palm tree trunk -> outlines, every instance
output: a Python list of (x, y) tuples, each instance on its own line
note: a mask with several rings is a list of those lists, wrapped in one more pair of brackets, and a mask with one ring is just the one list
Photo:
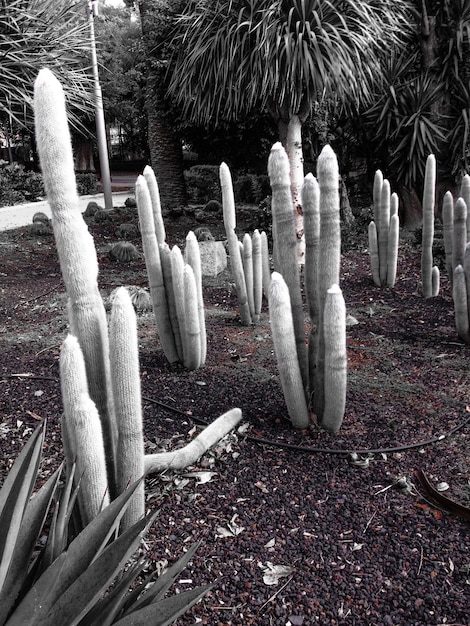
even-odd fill
[(173, 23), (171, 18), (182, 8), (175, 3), (163, 8), (152, 0), (139, 0), (138, 5), (142, 23), (142, 34), (148, 61), (148, 78), (146, 94), (146, 104), (148, 119), (148, 135), (151, 164), (158, 181), (161, 201), (164, 206), (171, 207), (180, 206), (186, 204), (186, 195), (183, 168), (182, 143), (174, 124), (170, 120), (168, 107), (165, 101), (166, 85), (166, 58), (159, 58), (159, 63), (155, 64), (155, 48), (165, 39), (161, 24), (165, 17), (168, 23), (167, 29), (171, 30)]

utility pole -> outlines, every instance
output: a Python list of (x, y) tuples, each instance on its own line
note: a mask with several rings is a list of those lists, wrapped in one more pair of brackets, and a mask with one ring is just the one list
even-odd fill
[(111, 183), (109, 166), (107, 140), (103, 107), (102, 93), (99, 81), (98, 64), (97, 60), (94, 25), (94, 18), (98, 13), (98, 0), (87, 0), (87, 14), (90, 31), (92, 66), (94, 81), (95, 109), (96, 127), (101, 176), (101, 182), (104, 194), (105, 206), (106, 210), (112, 210), (113, 208)]

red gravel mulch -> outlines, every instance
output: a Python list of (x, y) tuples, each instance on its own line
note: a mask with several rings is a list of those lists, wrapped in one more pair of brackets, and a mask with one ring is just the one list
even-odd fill
[[(313, 625), (468, 625), (470, 621), (470, 577), (469, 520), (464, 518), (470, 504), (469, 347), (457, 339), (448, 280), (442, 276), (440, 296), (425, 301), (420, 292), (420, 250), (409, 237), (401, 244), (396, 288), (380, 289), (372, 284), (364, 238), (359, 237), (355, 248), (343, 254), (341, 284), (349, 313), (358, 323), (347, 328), (349, 368), (347, 406), (342, 430), (333, 436), (313, 428), (299, 433), (290, 426), (277, 374), (266, 304), (258, 326), (241, 327), (229, 272), (204, 281), (208, 342), (207, 365), (196, 373), (168, 366), (161, 350), (151, 312), (138, 316), (145, 429), (147, 450), (178, 447), (190, 439), (201, 420), (210, 421), (235, 405), (243, 410), (243, 425), (187, 472), (152, 477), (147, 483), (149, 507), (160, 508), (160, 514), (145, 543), (150, 561), (174, 561), (192, 541), (202, 541), (196, 556), (176, 585), (180, 591), (200, 583), (215, 582), (215, 588), (177, 624), (306, 626)], [(0, 396), (0, 480), (39, 419), (49, 420), (42, 472), (47, 476), (62, 459), (59, 419), (62, 412), (57, 357), (67, 330), (64, 290), (52, 235), (34, 235), (28, 227), (0, 234), (0, 329), (1, 333)], [(89, 225), (99, 253), (100, 287), (105, 298), (116, 285), (147, 285), (143, 258), (123, 264), (108, 257), (118, 224), (135, 220), (133, 210), (115, 209), (108, 222)], [(188, 230), (201, 224), (184, 215), (166, 225), (169, 244), (183, 243)], [(420, 483), (418, 471), (424, 472), (433, 488), (446, 489), (442, 494), (461, 505), (460, 509), (437, 499)], [(222, 237), (220, 218), (207, 224), (216, 236)]]

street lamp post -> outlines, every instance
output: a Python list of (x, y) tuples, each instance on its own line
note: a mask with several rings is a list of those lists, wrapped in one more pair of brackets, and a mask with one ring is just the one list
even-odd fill
[(87, 0), (87, 14), (90, 31), (92, 66), (94, 81), (95, 109), (96, 127), (101, 176), (101, 182), (103, 190), (105, 203), (105, 208), (110, 211), (113, 207), (111, 183), (109, 165), (107, 141), (101, 88), (99, 82), (98, 64), (97, 60), (94, 25), (94, 17), (98, 11), (98, 0)]

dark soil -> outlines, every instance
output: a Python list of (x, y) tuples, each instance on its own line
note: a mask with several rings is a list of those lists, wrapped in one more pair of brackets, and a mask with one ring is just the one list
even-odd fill
[[(149, 560), (174, 562), (191, 542), (202, 541), (196, 557), (175, 585), (178, 590), (213, 581), (216, 587), (178, 624), (247, 625), (469, 625), (470, 579), (469, 521), (424, 497), (414, 472), (423, 469), (432, 484), (449, 483), (445, 496), (470, 507), (469, 419), (469, 347), (459, 340), (454, 328), (453, 307), (447, 278), (441, 278), (441, 295), (425, 301), (420, 292), (420, 250), (411, 238), (402, 237), (396, 288), (380, 289), (372, 284), (364, 238), (359, 236), (342, 261), (342, 287), (349, 313), (359, 322), (347, 329), (349, 369), (347, 407), (343, 425), (338, 435), (323, 434), (316, 427), (297, 433), (289, 423), (277, 373), (266, 305), (259, 325), (241, 327), (229, 272), (204, 281), (208, 342), (207, 366), (194, 373), (166, 364), (151, 312), (138, 316), (146, 444), (149, 450), (179, 447), (192, 437), (201, 417), (208, 422), (235, 405), (243, 410), (243, 425), (187, 472), (153, 477), (147, 482), (149, 507), (160, 508), (160, 514), (145, 543)], [(63, 460), (59, 424), (61, 408), (58, 362), (60, 345), (67, 332), (64, 290), (52, 235), (34, 235), (28, 227), (0, 234), (0, 330), (2, 339), (0, 373), (0, 478), (4, 476), (37, 421), (48, 418), (48, 432), (42, 469), (46, 476)], [(133, 210), (120, 208), (102, 224), (89, 223), (98, 250), (103, 298), (120, 284), (147, 286), (144, 259), (123, 264), (107, 256), (121, 222), (137, 221)], [(220, 216), (183, 215), (166, 218), (167, 242), (182, 244), (189, 229), (206, 224), (217, 238), (223, 236)], [(256, 216), (247, 209), (239, 215), (240, 233), (256, 226)], [(275, 586), (264, 574), (277, 566), (285, 567)], [(396, 450), (350, 456), (351, 451), (391, 448)], [(434, 441), (459, 426), (454, 434)]]

